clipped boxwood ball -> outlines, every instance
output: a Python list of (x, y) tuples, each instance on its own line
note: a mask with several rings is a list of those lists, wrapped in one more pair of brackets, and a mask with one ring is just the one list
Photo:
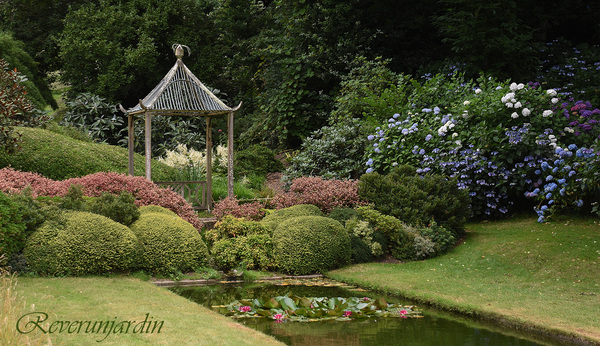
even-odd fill
[(40, 274), (55, 275), (82, 275), (107, 273), (111, 271), (118, 271), (134, 269), (140, 253), (139, 243), (135, 235), (129, 228), (106, 217), (88, 212), (67, 211), (59, 221), (47, 221), (29, 237), (24, 252), (32, 270)]
[(142, 247), (141, 266), (152, 273), (169, 273), (189, 271), (207, 264), (208, 252), (207, 247), (196, 229), (191, 224), (177, 216), (173, 216), (166, 213), (146, 213), (142, 211), (139, 219), (130, 226), (132, 230), (139, 240)]
[(261, 221), (272, 229), (274, 229), (285, 220), (295, 217), (304, 216), (322, 216), (324, 215), (320, 208), (314, 205), (308, 204), (302, 204), (294, 206), (271, 211), (264, 217)]
[(322, 272), (342, 266), (349, 262), (351, 254), (350, 238), (347, 232), (339, 222), (330, 218), (319, 216), (301, 216), (284, 220), (276, 229), (273, 234), (274, 252), (275, 259), (281, 270), (291, 274), (299, 275)]
[(176, 213), (169, 209), (156, 205), (146, 205), (148, 206), (143, 206), (139, 207), (139, 210), (140, 214), (156, 213), (160, 213), (169, 215), (174, 216), (178, 216)]

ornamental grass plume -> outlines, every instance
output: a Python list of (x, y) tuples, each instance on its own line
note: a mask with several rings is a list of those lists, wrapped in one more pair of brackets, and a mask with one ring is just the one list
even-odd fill
[[(17, 278), (15, 274), (11, 274), (0, 266), (0, 332), (0, 345), (53, 345), (47, 334), (24, 334), (19, 332), (15, 327), (20, 318), (27, 313), (24, 300), (17, 295)], [(24, 324), (30, 321), (26, 316), (26, 321), (20, 321)], [(4, 259), (4, 254), (0, 258), (1, 263)], [(32, 305), (32, 311), (34, 311), (34, 306)]]

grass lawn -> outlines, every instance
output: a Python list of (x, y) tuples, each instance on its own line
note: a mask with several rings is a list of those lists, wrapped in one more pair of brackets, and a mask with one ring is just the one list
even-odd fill
[(600, 221), (592, 219), (557, 218), (547, 224), (540, 224), (532, 217), (518, 217), (511, 220), (467, 225), (467, 237), (463, 243), (441, 257), (423, 261), (395, 264), (373, 263), (355, 265), (330, 272), (328, 276), (334, 279), (398, 295), (454, 311), (491, 319), (543, 333), (550, 332), (577, 338), (594, 343), (600, 343)]
[[(56, 331), (50, 335), (53, 344), (68, 345), (91, 345), (106, 344), (111, 345), (148, 344), (181, 345), (272, 345), (281, 344), (273, 338), (236, 323), (231, 319), (209, 310), (171, 292), (134, 278), (121, 277), (99, 278), (18, 278), (17, 293), (26, 300), (25, 312), (34, 311), (48, 313), (48, 320), (40, 324), (48, 331), (52, 322), (60, 321), (115, 321), (115, 325), (123, 321), (137, 321), (131, 324), (129, 331), (120, 333), (116, 326), (108, 336), (104, 333), (83, 333), (87, 325), (78, 332), (68, 333), (66, 327), (62, 333)], [(143, 333), (134, 333), (135, 327), (152, 325)], [(41, 334), (39, 328), (30, 334)], [(124, 331), (127, 323), (121, 325)], [(139, 324), (147, 320), (149, 324)], [(162, 325), (153, 323), (163, 321)], [(31, 319), (37, 322), (37, 316)], [(31, 304), (35, 304), (32, 311)]]

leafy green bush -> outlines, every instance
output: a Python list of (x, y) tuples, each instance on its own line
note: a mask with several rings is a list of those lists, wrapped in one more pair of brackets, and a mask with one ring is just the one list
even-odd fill
[(357, 118), (348, 121), (337, 123), (331, 126), (325, 126), (318, 130), (304, 140), (301, 152), (293, 158), (290, 167), (286, 169), (285, 174), (288, 179), (298, 178), (304, 176), (318, 176), (328, 179), (356, 179), (367, 170), (362, 164), (366, 146), (368, 142), (366, 129)]
[(117, 196), (110, 193), (104, 192), (101, 196), (95, 199), (91, 202), (90, 209), (91, 212), (108, 217), (113, 220), (127, 226), (129, 226), (139, 218), (140, 213), (135, 203), (135, 197), (131, 194), (127, 192), (122, 192)]
[(262, 145), (255, 144), (235, 153), (234, 162), (235, 176), (248, 176), (254, 174), (254, 175), (265, 176), (271, 172), (278, 172), (283, 169), (283, 165), (279, 160), (275, 159), (275, 153), (270, 149)]
[(247, 220), (242, 218), (236, 218), (230, 215), (226, 215), (211, 229), (206, 231), (204, 235), (207, 243), (211, 248), (211, 252), (215, 263), (220, 269), (227, 270), (240, 266), (246, 269), (271, 270), (275, 268), (275, 263), (273, 258), (272, 229), (260, 222)]
[(139, 240), (142, 248), (141, 268), (152, 273), (161, 273), (165, 274), (189, 271), (207, 264), (208, 252), (206, 245), (198, 232), (191, 224), (176, 216), (172, 216), (165, 213), (141, 213), (140, 217), (130, 227)]
[(26, 226), (23, 222), (21, 209), (18, 204), (12, 201), (8, 196), (1, 192), (0, 193), (0, 255), (5, 254), (9, 256), (14, 253), (22, 249), (26, 235)]
[(383, 247), (385, 253), (389, 253), (395, 258), (401, 260), (416, 258), (414, 243), (415, 238), (417, 235), (415, 231), (404, 223), (393, 216), (385, 215), (369, 207), (360, 207), (357, 209), (361, 218), (366, 221), (376, 230), (381, 232), (385, 237), (387, 244), (387, 248)]
[(139, 243), (134, 233), (128, 228), (103, 216), (87, 212), (69, 211), (63, 214), (64, 218), (58, 222), (46, 222), (36, 231), (31, 235), (27, 241), (24, 253), (33, 271), (40, 274), (53, 275), (74, 275), (101, 274), (113, 271), (129, 270), (134, 269), (139, 258), (140, 250)]
[(116, 105), (108, 103), (103, 97), (89, 93), (81, 93), (73, 99), (66, 102), (67, 111), (65, 112), (63, 120), (64, 124), (74, 127), (78, 127), (89, 133), (93, 139), (101, 142), (105, 142), (116, 145), (120, 139), (119, 132), (128, 126), (124, 122), (124, 117), (117, 113), (117, 109)]
[(395, 168), (389, 175), (381, 175), (377, 173), (369, 173), (362, 176), (359, 185), (359, 193), (362, 198), (374, 203), (374, 208), (384, 214), (393, 216), (408, 224), (416, 226), (426, 226), (433, 220), (441, 226), (458, 234), (462, 232), (466, 219), (470, 216), (469, 207), (469, 196), (467, 190), (459, 189), (454, 179), (450, 180), (438, 175), (426, 175), (422, 177), (415, 174), (410, 176), (406, 174), (406, 167)]
[(345, 265), (350, 261), (351, 252), (349, 235), (340, 223), (332, 219), (320, 216), (301, 216), (285, 220), (277, 227), (273, 235), (274, 251), (276, 262), (282, 271), (293, 274), (306, 274), (325, 271)]
[(358, 214), (356, 210), (352, 208), (344, 207), (335, 207), (327, 216), (338, 221), (343, 224), (348, 220), (358, 216)]
[(221, 240), (231, 238), (257, 234), (262, 234), (270, 236), (272, 235), (272, 229), (263, 223), (234, 217), (230, 215), (225, 215), (221, 220), (216, 223), (212, 229), (207, 230), (204, 234), (206, 240), (209, 246), (211, 246)]
[[(374, 228), (370, 226), (368, 222), (357, 218), (346, 221), (345, 226), (353, 241), (352, 247), (353, 255), (353, 259), (356, 263), (360, 263), (370, 261), (375, 258), (380, 257), (384, 255), (384, 248), (381, 243), (377, 241), (381, 238), (374, 233), (378, 232)], [(365, 246), (368, 251), (369, 255), (364, 254)]]
[(438, 225), (434, 221), (426, 228), (421, 228), (417, 230), (420, 235), (429, 239), (436, 244), (434, 246), (436, 256), (445, 252), (452, 246), (456, 243), (456, 239), (454, 235), (451, 231), (444, 228)]
[(238, 267), (250, 270), (272, 270), (276, 268), (276, 263), (273, 256), (273, 242), (271, 236), (267, 234), (251, 234), (244, 236), (239, 236), (232, 238), (224, 238), (214, 243), (211, 252), (216, 266), (223, 270), (227, 270)]
[(276, 229), (279, 224), (286, 220), (290, 218), (301, 216), (323, 216), (323, 213), (317, 206), (309, 204), (301, 204), (290, 207), (271, 211), (260, 221), (265, 224), (272, 229)]
[[(46, 130), (37, 128), (18, 128), (22, 135), (21, 150), (10, 155), (0, 152), (0, 168), (10, 166), (17, 170), (28, 172), (36, 172), (48, 178), (59, 180), (63, 180), (68, 178), (84, 176), (96, 172), (107, 172), (128, 173), (128, 156), (127, 149), (119, 147), (96, 143), (84, 142)], [(171, 181), (176, 177), (177, 171), (172, 168), (153, 160), (152, 165), (152, 178), (156, 181)], [(145, 161), (143, 156), (136, 154), (134, 158), (135, 176), (143, 176), (145, 171)]]

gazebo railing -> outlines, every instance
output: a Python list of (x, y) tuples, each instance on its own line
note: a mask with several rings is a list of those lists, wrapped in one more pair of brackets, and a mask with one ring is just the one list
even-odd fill
[(195, 209), (204, 210), (208, 209), (207, 190), (207, 181), (164, 181), (162, 182), (155, 182), (156, 184), (169, 187), (174, 191), (180, 195), (189, 202), (190, 202)]

